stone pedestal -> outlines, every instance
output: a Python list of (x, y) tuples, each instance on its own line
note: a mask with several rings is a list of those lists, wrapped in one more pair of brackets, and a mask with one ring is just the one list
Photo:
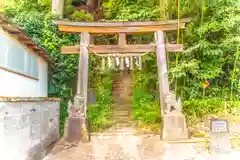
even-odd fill
[(188, 134), (186, 122), (185, 116), (181, 113), (171, 113), (173, 114), (165, 115), (163, 116), (162, 127), (162, 134), (161, 136), (162, 140), (170, 141), (177, 140), (184, 140), (188, 139)]
[(215, 153), (216, 154), (222, 154), (229, 153), (232, 151), (232, 147), (230, 141), (228, 121), (226, 119), (216, 118), (212, 118), (210, 121), (210, 146), (211, 152)]
[(89, 141), (89, 137), (87, 125), (86, 118), (83, 118), (79, 116), (75, 116), (77, 117), (68, 117), (67, 121), (66, 122), (65, 129), (65, 133), (64, 137), (66, 141), (70, 143), (74, 142), (83, 141)]

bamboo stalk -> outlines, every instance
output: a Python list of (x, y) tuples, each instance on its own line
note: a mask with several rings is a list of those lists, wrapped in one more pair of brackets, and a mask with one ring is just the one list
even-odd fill
[(235, 80), (235, 74), (237, 65), (237, 61), (239, 57), (239, 46), (237, 46), (236, 52), (236, 56), (234, 62), (234, 66), (232, 75), (231, 80), (231, 86), (230, 97), (230, 101), (232, 101), (233, 93), (233, 87)]
[(202, 0), (202, 7), (201, 12), (202, 10), (201, 15), (201, 26), (202, 28), (204, 17), (204, 13), (205, 9), (204, 11), (205, 7), (205, 0)]
[[(180, 2), (182, 1), (178, 0), (178, 27), (177, 40), (177, 44), (179, 44), (180, 34), (180, 4), (181, 6)], [(176, 79), (175, 86), (175, 93), (177, 96), (178, 84), (178, 79)], [(175, 60), (176, 66), (177, 67), (178, 66), (179, 56), (179, 54), (177, 54), (176, 57), (176, 62)]]

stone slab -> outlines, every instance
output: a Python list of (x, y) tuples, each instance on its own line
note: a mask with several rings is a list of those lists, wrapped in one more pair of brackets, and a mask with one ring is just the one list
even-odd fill
[(162, 134), (161, 136), (162, 140), (171, 141), (180, 140), (184, 140), (188, 139), (188, 133), (186, 121), (185, 116), (180, 113), (176, 114), (166, 115), (163, 116), (162, 125)]
[(220, 119), (212, 118), (210, 121), (210, 148), (212, 152), (217, 154), (222, 153), (227, 153), (231, 152), (232, 147), (231, 146), (229, 134), (229, 130), (228, 121), (225, 119)]
[(191, 145), (187, 144), (175, 143), (177, 144), (164, 144), (163, 155), (162, 160), (207, 160), (204, 158), (200, 155), (199, 156), (197, 152)]
[(232, 149), (230, 141), (229, 135), (228, 135), (222, 134), (224, 135), (210, 135), (210, 142), (211, 146), (210, 147), (211, 151), (218, 154), (221, 153), (227, 153), (231, 152)]

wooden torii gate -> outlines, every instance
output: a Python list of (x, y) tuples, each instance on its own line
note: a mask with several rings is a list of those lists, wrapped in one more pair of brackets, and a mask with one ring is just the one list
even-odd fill
[[(163, 118), (162, 135), (162, 140), (179, 140), (188, 138), (187, 128), (185, 118), (181, 112), (181, 106), (179, 106), (173, 93), (169, 89), (169, 85), (167, 68), (166, 57), (166, 52), (179, 52), (183, 51), (183, 46), (180, 44), (165, 44), (164, 37), (164, 32), (172, 31), (185, 28), (185, 25), (190, 19), (182, 19), (180, 22), (177, 20), (160, 21), (138, 22), (82, 22), (60, 21), (54, 21), (54, 24), (58, 25), (60, 31), (69, 33), (80, 34), (80, 45), (72, 46), (63, 46), (61, 50), (63, 54), (80, 54), (79, 59), (78, 77), (77, 88), (77, 92), (74, 98), (74, 102), (70, 109), (68, 120), (68, 125), (71, 126), (71, 119), (75, 118), (75, 121), (79, 120), (79, 125), (74, 127), (77, 134), (75, 139), (87, 139), (80, 134), (87, 128), (85, 124), (87, 116), (87, 103), (88, 81), (88, 69), (89, 53), (91, 52), (104, 55), (119, 54), (127, 56), (131, 56), (137, 53), (156, 52), (159, 82), (159, 86), (161, 109), (161, 113)], [(135, 44), (137, 45), (127, 44), (126, 38), (126, 34), (152, 33), (155, 32), (155, 44)], [(119, 34), (118, 45), (96, 45), (90, 43), (90, 36), (96, 34)], [(74, 135), (67, 135), (67, 137), (74, 137)], [(69, 134), (75, 134), (69, 132), (70, 128), (67, 132)]]

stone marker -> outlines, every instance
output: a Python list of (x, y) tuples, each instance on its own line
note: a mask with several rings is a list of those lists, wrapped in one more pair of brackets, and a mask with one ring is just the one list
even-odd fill
[[(78, 117), (69, 117), (68, 122), (68, 126), (67, 135), (68, 135), (66, 140), (68, 141), (66, 142), (73, 142), (80, 141), (81, 139), (81, 128), (82, 122), (80, 118)], [(80, 127), (75, 127), (78, 126)]]
[(221, 119), (213, 118), (211, 119), (210, 120), (210, 143), (211, 147), (210, 148), (212, 152), (217, 153), (227, 153), (231, 152), (231, 146), (229, 136), (229, 130), (228, 121), (225, 119)]

